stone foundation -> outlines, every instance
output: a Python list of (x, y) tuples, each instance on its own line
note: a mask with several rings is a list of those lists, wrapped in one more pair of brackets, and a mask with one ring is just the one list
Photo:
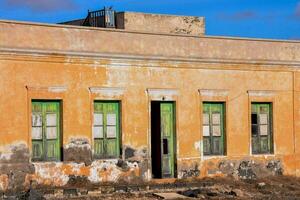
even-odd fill
[[(58, 162), (30, 162), (30, 155), (27, 146), (23, 144), (10, 145), (8, 148), (11, 152), (5, 154), (1, 153), (0, 174), (0, 190), (9, 194), (14, 192), (27, 190), (30, 188), (92, 188), (103, 184), (107, 185), (124, 184), (142, 184), (151, 181), (151, 170), (147, 156), (147, 148), (135, 149), (128, 146), (124, 147), (124, 154), (125, 159), (92, 160), (91, 155), (92, 155), (88, 141), (81, 139), (71, 140), (70, 145), (66, 145), (64, 158), (68, 161)], [(273, 156), (265, 158), (261, 157), (234, 158), (226, 157), (201, 160), (178, 160), (177, 169), (177, 179), (199, 178), (210, 176), (228, 176), (237, 179), (255, 179), (269, 176), (284, 175), (284, 163), (282, 159)]]

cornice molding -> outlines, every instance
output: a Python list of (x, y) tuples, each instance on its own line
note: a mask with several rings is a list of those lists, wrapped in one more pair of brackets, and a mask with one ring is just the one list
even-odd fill
[(200, 89), (198, 90), (200, 95), (203, 96), (216, 96), (225, 97), (229, 95), (229, 90), (217, 89)]
[(275, 96), (276, 92), (277, 92), (279, 91), (269, 90), (248, 90), (247, 92), (249, 96), (260, 97), (266, 97)]
[[(7, 60), (47, 62), (60, 63), (90, 64), (95, 64), (100, 66), (104, 64), (98, 63), (93, 61), (100, 60), (109, 59), (113, 61), (109, 63), (105, 63), (105, 66), (132, 66), (125, 61), (133, 61), (135, 66), (145, 66), (145, 64), (138, 62), (149, 61), (154, 62), (147, 66), (150, 67), (162, 67), (160, 62), (164, 61), (168, 63), (183, 64), (195, 63), (206, 64), (243, 65), (259, 66), (259, 68), (263, 67), (268, 68), (274, 69), (274, 67), (278, 67), (287, 69), (292, 70), (300, 70), (300, 61), (295, 61), (261, 60), (237, 59), (210, 58), (194, 57), (167, 57), (163, 56), (141, 55), (122, 54), (112, 53), (81, 52), (65, 51), (50, 50), (30, 49), (18, 49), (12, 48), (0, 47), (0, 60)], [(196, 67), (199, 68), (204, 68), (202, 67)], [(92, 61), (87, 59), (91, 59)]]
[(32, 91), (45, 91), (55, 93), (62, 93), (67, 91), (67, 87), (65, 86), (25, 86), (27, 90)]

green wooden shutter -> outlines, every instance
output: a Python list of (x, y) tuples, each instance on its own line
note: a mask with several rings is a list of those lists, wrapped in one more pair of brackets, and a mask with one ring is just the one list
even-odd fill
[(225, 124), (224, 126), (225, 120), (225, 110), (224, 103), (214, 103), (207, 102), (203, 103), (203, 154), (206, 155), (224, 155), (225, 149)]
[(272, 105), (269, 103), (252, 103), (251, 106), (251, 124), (252, 142), (251, 140), (252, 146), (252, 153), (257, 154), (272, 153), (273, 151), (273, 147), (272, 126), (272, 108), (271, 110)]
[(59, 160), (60, 156), (60, 113), (59, 115), (60, 106), (59, 102), (46, 102), (42, 105), (44, 105), (44, 109), (45, 133), (46, 160)]
[(32, 161), (58, 161), (60, 158), (60, 128), (61, 130), (60, 123), (60, 103), (55, 101), (33, 101), (32, 104)]
[(103, 118), (104, 120), (103, 114), (104, 116), (104, 107), (103, 103), (98, 102), (94, 102), (94, 124), (93, 128), (94, 146), (94, 154), (96, 158), (100, 158), (102, 155), (104, 158), (104, 122)]
[(94, 145), (94, 154), (95, 158), (115, 158), (119, 157), (120, 153), (120, 125), (119, 102), (103, 102), (105, 101), (100, 102), (96, 101), (94, 104), (94, 123), (93, 127)]
[(162, 177), (174, 177), (174, 146), (175, 128), (174, 124), (175, 120), (174, 115), (174, 104), (172, 103), (164, 102), (160, 104), (161, 114), (161, 139), (162, 159)]
[(42, 103), (40, 102), (32, 102), (32, 107), (31, 126), (32, 132), (31, 130), (32, 144), (32, 160), (43, 160), (44, 156), (44, 151), (43, 132), (43, 116)]

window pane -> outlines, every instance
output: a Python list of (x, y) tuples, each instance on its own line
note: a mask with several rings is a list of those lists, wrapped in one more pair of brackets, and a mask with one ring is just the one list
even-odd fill
[(260, 125), (260, 135), (268, 135), (268, 125)]
[(204, 125), (208, 125), (209, 123), (209, 114), (208, 113), (204, 113), (203, 116), (203, 123)]
[(94, 113), (94, 125), (102, 126), (103, 124), (103, 114), (101, 113)]
[(260, 124), (268, 124), (268, 114), (260, 114), (259, 116)]
[(112, 125), (112, 126), (116, 125), (116, 114), (107, 114), (107, 125)]
[(260, 150), (259, 145), (259, 141), (258, 137), (252, 137), (252, 153), (259, 153), (259, 148)]
[(214, 125), (212, 128), (213, 136), (221, 136), (221, 130), (220, 125)]
[(107, 126), (107, 136), (106, 134), (107, 138), (116, 138), (116, 127), (114, 126)]
[(54, 113), (52, 114), (46, 114), (46, 125), (49, 126), (56, 126), (57, 125), (56, 120), (56, 114)]
[(57, 147), (56, 142), (54, 141), (48, 141), (46, 145), (47, 150), (46, 153), (48, 158), (54, 158), (56, 157)]
[(32, 147), (33, 151), (32, 149), (33, 158), (41, 158), (43, 149), (42, 142), (35, 142), (37, 141), (33, 142)]
[(49, 139), (56, 139), (57, 137), (57, 127), (47, 127), (46, 130), (46, 138)]
[(213, 153), (216, 154), (220, 154), (221, 153), (220, 150), (220, 138), (213, 138)]
[(203, 152), (206, 156), (207, 155), (211, 153), (210, 150), (210, 139), (208, 138), (204, 138), (203, 141), (204, 141), (203, 144), (204, 142), (203, 147)]
[(97, 139), (94, 141), (94, 151), (95, 155), (99, 157), (99, 156), (103, 156), (104, 151), (104, 147), (103, 142), (105, 141)]
[(268, 153), (269, 152), (268, 137), (261, 137), (260, 143), (261, 147), (262, 154), (263, 153)]
[(42, 127), (32, 127), (32, 139), (34, 139), (38, 140), (42, 139)]
[(257, 125), (252, 125), (251, 128), (252, 135), (258, 135), (258, 130)]
[(32, 113), (32, 126), (42, 126), (42, 114), (40, 113)]
[(168, 139), (163, 139), (163, 154), (168, 154)]
[(251, 116), (251, 123), (253, 124), (257, 124), (258, 120), (257, 119), (257, 114), (256, 113), (252, 113)]
[(266, 112), (264, 113), (268, 112), (268, 106), (266, 105), (262, 106), (260, 106), (260, 110), (261, 114), (263, 112)]
[(203, 136), (210, 136), (210, 126), (208, 125), (204, 125), (203, 128)]
[(219, 113), (213, 113), (212, 116), (212, 123), (216, 125), (220, 124), (221, 114)]
[(103, 138), (103, 126), (98, 126), (100, 127), (93, 127), (93, 132), (94, 138), (101, 138), (99, 139)]

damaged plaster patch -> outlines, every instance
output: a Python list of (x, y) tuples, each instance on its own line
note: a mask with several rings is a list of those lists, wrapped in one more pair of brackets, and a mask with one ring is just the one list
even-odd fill
[(20, 143), (16, 143), (9, 145), (8, 144), (5, 148), (4, 146), (4, 152), (0, 152), (0, 163), (28, 163), (30, 158), (30, 154), (26, 144), (22, 142), (18, 142)]
[(283, 169), (282, 164), (280, 160), (267, 160), (263, 161), (259, 160), (252, 160), (248, 159), (250, 160), (224, 160), (219, 162), (217, 169), (213, 169), (209, 172), (214, 173), (220, 172), (223, 174), (237, 178), (244, 179), (252, 179), (261, 178), (269, 176), (282, 175), (283, 173)]
[(107, 161), (94, 161), (91, 166), (90, 173), (89, 177), (87, 178), (93, 183), (98, 183), (104, 181), (105, 177), (102, 176), (103, 172), (106, 173), (104, 172), (108, 173), (108, 175), (106, 179), (106, 181), (112, 182), (116, 182), (117, 181), (119, 176), (121, 173), (121, 171), (117, 169), (117, 166), (118, 160), (109, 160)]
[(88, 177), (88, 180), (93, 183), (108, 182), (115, 182), (120, 181), (120, 180), (124, 174), (128, 174), (125, 177), (131, 179), (130, 174), (127, 173), (129, 172), (133, 172), (139, 169), (139, 165), (138, 162), (132, 162), (124, 161), (116, 159), (111, 159), (109, 160), (101, 160), (95, 161), (91, 164), (90, 169), (90, 173)]
[(147, 149), (146, 147), (138, 148), (140, 149), (135, 149), (132, 147), (128, 146), (124, 146), (125, 152), (125, 159), (134, 160), (142, 160), (146, 158), (147, 156)]
[(89, 144), (89, 140), (85, 138), (71, 138), (69, 143), (64, 147), (64, 161), (66, 161), (80, 163), (84, 162), (86, 165), (90, 165), (92, 162), (92, 154), (91, 145)]
[(200, 176), (200, 172), (199, 167), (197, 162), (193, 162), (189, 164), (186, 163), (181, 165), (179, 169), (178, 178), (181, 179), (191, 178), (195, 178)]
[(29, 150), (27, 147), (27, 145), (22, 142), (18, 142), (20, 143), (16, 143), (6, 146), (5, 149), (5, 153), (1, 152), (0, 158), (0, 162), (1, 188), (7, 190), (11, 192), (21, 191), (25, 189), (26, 176), (29, 174), (34, 174), (35, 169), (33, 165), (29, 162), (30, 156)]
[(200, 35), (204, 34), (205, 30), (205, 25), (203, 17), (190, 17), (186, 16), (179, 19), (182, 19), (175, 24), (179, 24), (181, 26), (176, 26), (175, 28), (171, 29), (170, 33), (181, 34), (185, 34)]
[(36, 181), (39, 183), (37, 184), (41, 184), (45, 185), (45, 183), (49, 183), (55, 186), (63, 186), (67, 184), (69, 180), (69, 176), (62, 170), (61, 170), (63, 163), (35, 163), (35, 173), (37, 176), (38, 177)]
[(200, 152), (202, 149), (202, 140), (198, 141), (194, 143), (194, 148), (198, 151)]
[(9, 175), (3, 174), (1, 175), (0, 176), (0, 191), (4, 191), (8, 189), (8, 183), (9, 179), (8, 176)]

